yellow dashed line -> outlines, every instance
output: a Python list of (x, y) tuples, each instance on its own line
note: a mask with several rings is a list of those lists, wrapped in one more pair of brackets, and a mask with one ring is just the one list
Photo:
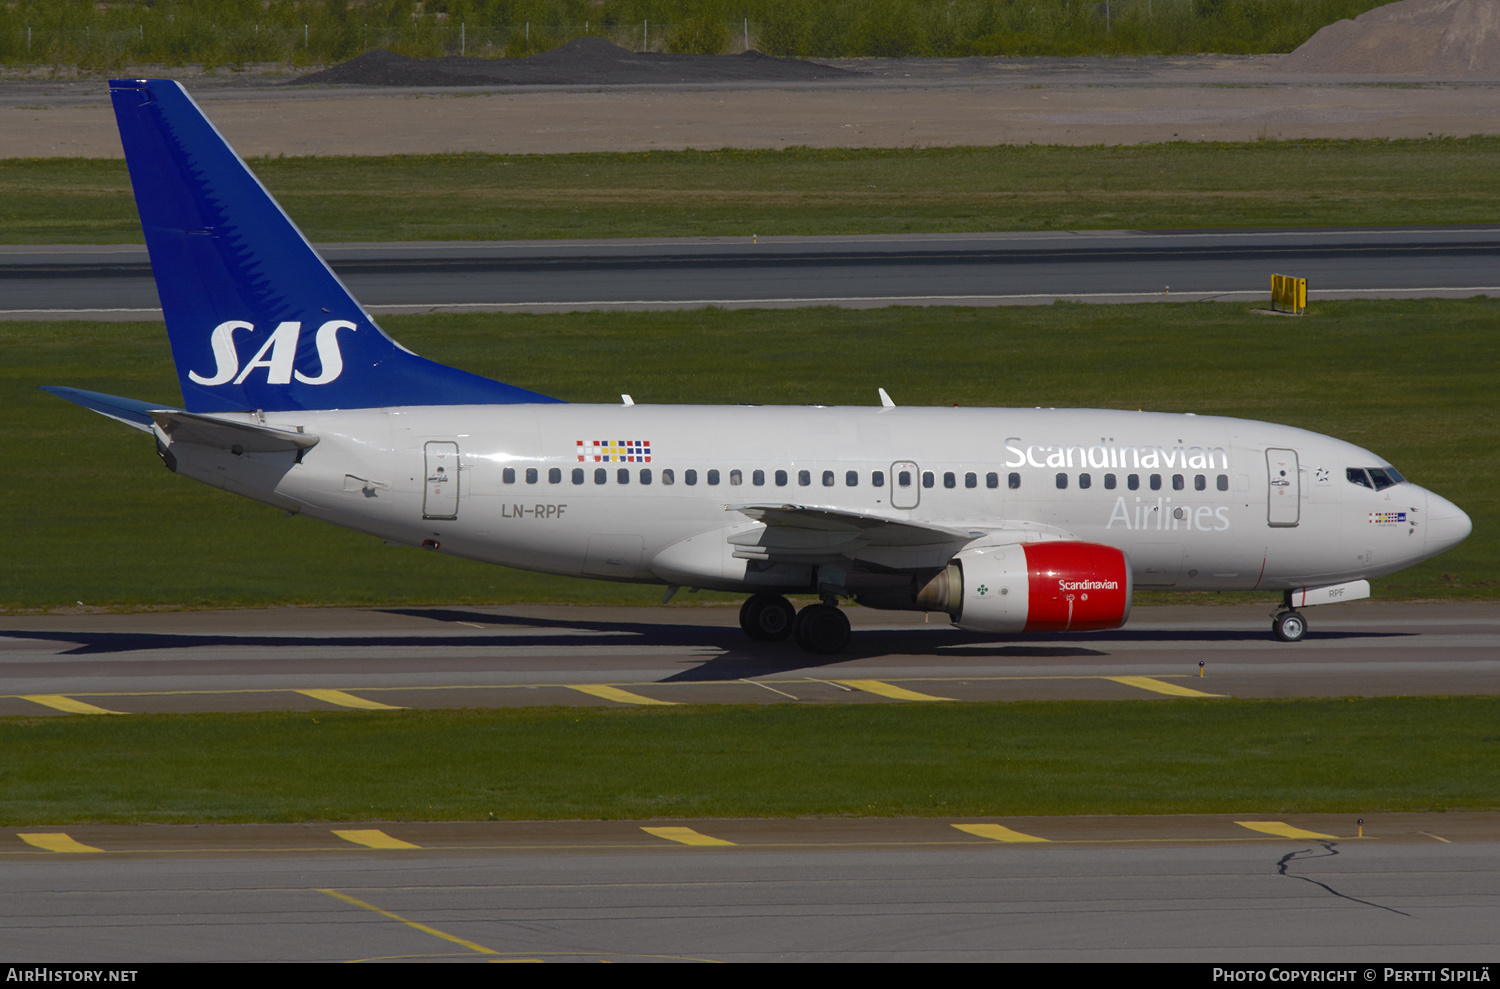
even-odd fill
[(102, 852), (102, 849), (82, 844), (65, 833), (17, 833), (18, 837), (28, 844), (49, 851), (67, 853), (89, 853)]
[(1145, 676), (1108, 676), (1104, 679), (1150, 691), (1171, 696), (1190, 697), (1221, 697), (1226, 695), (1212, 694)]
[(1270, 821), (1238, 821), (1234, 823), (1251, 830), (1281, 837), (1304, 839), (1325, 839), (1336, 840), (1337, 836), (1319, 833), (1297, 828), (1282, 822)]
[(481, 954), (498, 955), (496, 951), (417, 922), (412, 921), (363, 901), (331, 889), (318, 889), (317, 891), (358, 907), (371, 911), (404, 924), (415, 929), (469, 949)]
[(719, 846), (734, 845), (734, 842), (708, 836), (686, 827), (642, 827), (643, 831), (654, 836), (688, 845), (701, 846)]
[(672, 705), (677, 702), (661, 700), (633, 693), (616, 687), (599, 684), (583, 684), (579, 685), (568, 685), (571, 689), (597, 697), (622, 703), (650, 705)]
[(832, 681), (855, 689), (894, 699), (916, 701), (943, 701), (952, 699), (917, 692), (877, 680), (838, 680)]
[(302, 689), (295, 692), (306, 696), (342, 707), (358, 709), (375, 710), (398, 710), (402, 708), (359, 697), (337, 689)]
[(113, 711), (59, 694), (48, 694), (46, 695), (21, 695), (21, 699), (31, 701), (51, 708), (69, 713), (82, 714), (115, 714), (122, 713)]
[(955, 829), (980, 837), (996, 841), (1017, 843), (1032, 842), (1048, 842), (1048, 839), (1021, 833), (997, 824), (952, 824)]
[(416, 849), (422, 847), (417, 845), (396, 839), (377, 829), (368, 830), (332, 830), (333, 834), (349, 842), (377, 849)]

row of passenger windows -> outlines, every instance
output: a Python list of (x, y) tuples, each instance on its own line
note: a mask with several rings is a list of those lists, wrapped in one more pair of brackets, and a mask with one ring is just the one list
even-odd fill
[[(1182, 474), (1172, 474), (1171, 479), (1171, 489), (1177, 491), (1186, 490), (1187, 478)], [(1163, 474), (1151, 474), (1148, 478), (1149, 490), (1161, 490), (1163, 486)], [(1126, 476), (1126, 487), (1130, 490), (1139, 490), (1141, 485), (1141, 475), (1130, 474)], [(1077, 476), (1077, 486), (1082, 489), (1091, 488), (1093, 481), (1092, 474), (1082, 473)], [(1207, 477), (1203, 474), (1195, 474), (1193, 478), (1193, 489), (1199, 491), (1207, 490)], [(1217, 474), (1215, 482), (1218, 491), (1229, 491), (1229, 479), (1227, 474)], [(1112, 490), (1117, 487), (1117, 478), (1114, 473), (1103, 474), (1103, 488)], [(1059, 490), (1069, 488), (1069, 474), (1059, 472), (1056, 476), (1056, 485)]]
[[(735, 468), (722, 473), (717, 468), (703, 471), (703, 478), (709, 486), (719, 485), (727, 473), (728, 485), (744, 484), (744, 471)], [(901, 469), (894, 474), (897, 487), (910, 487), (915, 483), (914, 472)], [(638, 468), (633, 478), (643, 485), (651, 485), (657, 477), (651, 468)], [(769, 475), (776, 487), (789, 486), (792, 476), (788, 470), (776, 470)], [(823, 469), (818, 478), (823, 487), (835, 487), (838, 482), (838, 472)], [(860, 471), (848, 470), (842, 473), (844, 487), (857, 487), (861, 485)], [(632, 468), (621, 467), (614, 470), (615, 484), (632, 483)], [(797, 486), (812, 486), (815, 472), (803, 469), (795, 473)], [(958, 473), (949, 471), (940, 475), (943, 488), (957, 488), (960, 480)], [(586, 468), (572, 468), (570, 479), (573, 485), (583, 485), (589, 480)], [(610, 469), (601, 467), (592, 470), (594, 484), (602, 485), (610, 482)], [(878, 488), (886, 486), (886, 472), (877, 470), (869, 472), (869, 485)], [(695, 469), (682, 470), (682, 482), (691, 487), (699, 483), (700, 473)], [(767, 484), (768, 472), (758, 469), (750, 472), (750, 483), (758, 487)], [(920, 477), (921, 486), (932, 489), (938, 482), (938, 474), (925, 470)], [(980, 476), (973, 471), (961, 475), (964, 488), (978, 488)], [(547, 482), (551, 484), (563, 483), (563, 469), (554, 467), (547, 470)], [(660, 470), (660, 482), (665, 485), (676, 484), (676, 472), (669, 468)], [(502, 483), (513, 484), (517, 482), (517, 468), (502, 468)], [(524, 481), (528, 484), (540, 483), (539, 468), (525, 468)], [(1000, 487), (999, 473), (989, 472), (984, 475), (985, 486), (992, 489)], [(1010, 473), (1006, 481), (1011, 489), (1020, 488), (1019, 473)]]
[[(640, 468), (634, 471), (634, 479), (644, 486), (652, 484), (656, 476), (652, 468)], [(915, 482), (914, 471), (895, 471), (896, 487), (911, 487)], [(785, 487), (791, 482), (791, 474), (786, 470), (776, 470), (769, 475), (777, 487)], [(615, 484), (632, 484), (632, 468), (621, 467), (614, 470)], [(843, 473), (843, 486), (853, 488), (861, 485), (860, 471), (848, 470)], [(602, 485), (610, 482), (610, 469), (599, 467), (592, 470), (593, 484)], [(812, 486), (815, 472), (806, 469), (795, 472), (797, 486)], [(822, 487), (835, 487), (839, 475), (832, 470), (822, 470), (819, 477)], [(959, 486), (960, 474), (950, 471), (941, 474), (942, 486), (951, 489)], [(584, 485), (588, 479), (588, 470), (573, 467), (570, 478), (572, 485)], [(719, 485), (725, 476), (717, 469), (709, 469), (702, 475), (709, 486)], [(924, 470), (919, 478), (923, 488), (934, 488), (938, 482), (938, 474)], [(979, 487), (979, 474), (965, 471), (962, 475), (963, 487), (971, 489)], [(768, 476), (766, 471), (758, 469), (750, 472), (750, 483), (755, 486), (765, 486)], [(682, 472), (682, 482), (691, 487), (699, 483), (699, 470), (687, 469)], [(738, 469), (726, 471), (728, 484), (737, 486), (744, 484), (744, 472)], [(878, 489), (886, 484), (885, 471), (870, 471), (869, 484)], [(660, 470), (660, 482), (666, 486), (677, 482), (676, 472), (670, 468)], [(560, 484), (563, 480), (563, 469), (554, 467), (547, 470), (547, 483)], [(1164, 478), (1160, 473), (1147, 476), (1149, 490), (1162, 490)], [(525, 468), (524, 473), (525, 484), (540, 483), (539, 468)], [(1125, 476), (1126, 487), (1133, 491), (1141, 488), (1142, 475), (1130, 474)], [(1172, 474), (1171, 490), (1186, 490), (1187, 479), (1183, 474)], [(985, 488), (994, 489), (1000, 486), (999, 473), (987, 472), (984, 476)], [(517, 483), (517, 468), (505, 467), (502, 471), (503, 484)], [(1102, 476), (1103, 488), (1111, 490), (1118, 488), (1117, 474), (1109, 473)], [(1093, 475), (1081, 472), (1076, 483), (1081, 490), (1093, 486)], [(1197, 474), (1193, 476), (1193, 490), (1207, 490), (1207, 475)], [(1229, 480), (1227, 474), (1218, 474), (1215, 480), (1217, 491), (1229, 491)], [(1007, 486), (1013, 490), (1021, 486), (1021, 474), (1013, 472), (1007, 475)], [(1057, 489), (1067, 489), (1070, 484), (1070, 474), (1058, 472), (1056, 479)]]

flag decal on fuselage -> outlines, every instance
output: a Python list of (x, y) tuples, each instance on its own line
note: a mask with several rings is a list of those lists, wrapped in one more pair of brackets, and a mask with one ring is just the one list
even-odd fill
[(577, 462), (616, 463), (651, 463), (651, 443), (647, 440), (577, 440), (576, 445)]

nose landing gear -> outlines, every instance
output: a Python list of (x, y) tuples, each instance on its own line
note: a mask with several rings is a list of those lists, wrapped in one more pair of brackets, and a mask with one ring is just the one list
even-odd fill
[(1295, 610), (1284, 610), (1276, 613), (1272, 622), (1272, 634), (1278, 640), (1284, 642), (1292, 642), (1301, 641), (1307, 629), (1305, 617)]

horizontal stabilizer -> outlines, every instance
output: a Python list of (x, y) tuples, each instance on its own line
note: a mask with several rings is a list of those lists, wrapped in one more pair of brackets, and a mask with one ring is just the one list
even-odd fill
[(90, 391), (59, 386), (38, 386), (45, 391), (135, 428), (148, 432), (152, 431), (153, 421), (152, 414), (157, 412), (174, 411), (171, 407)]
[(174, 410), (162, 410), (151, 413), (151, 418), (173, 442), (192, 443), (231, 451), (237, 454), (248, 452), (278, 452), (304, 450), (318, 444), (319, 437), (312, 434), (253, 423), (230, 421), (208, 416)]

